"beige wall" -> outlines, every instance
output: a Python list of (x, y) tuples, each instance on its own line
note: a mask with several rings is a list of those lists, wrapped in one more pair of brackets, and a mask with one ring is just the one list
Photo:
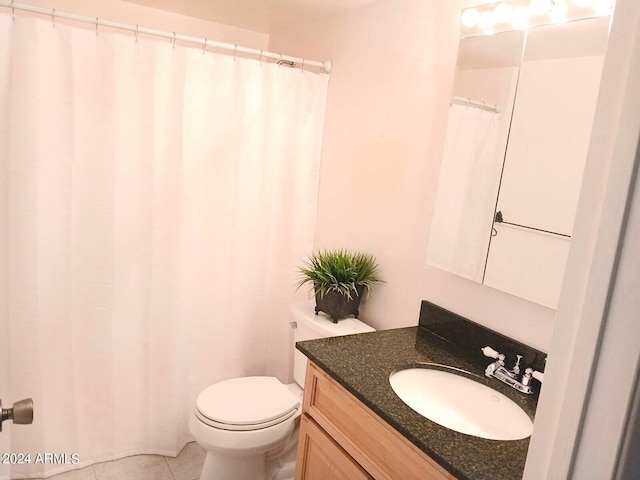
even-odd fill
[(471, 1), (412, 0), (382, 0), (371, 5), (319, 22), (271, 34), (269, 49), (313, 59), (332, 59), (333, 65), (329, 89), (322, 158), (316, 248), (343, 247), (371, 252), (378, 258), (387, 284), (377, 288), (362, 310), (362, 318), (376, 328), (392, 328), (417, 324), (420, 299), (426, 299), (544, 351), (549, 347), (553, 327), (554, 311), (430, 267), (426, 265), (426, 246), (457, 50), (459, 10)]
[[(36, 6), (49, 9), (54, 9), (92, 17), (97, 16), (104, 19), (168, 31), (223, 42), (242, 45), (246, 47), (261, 49), (267, 49), (269, 35), (244, 29), (207, 21), (128, 3), (120, 0), (29, 0), (24, 2)], [(23, 14), (17, 11), (16, 15)]]

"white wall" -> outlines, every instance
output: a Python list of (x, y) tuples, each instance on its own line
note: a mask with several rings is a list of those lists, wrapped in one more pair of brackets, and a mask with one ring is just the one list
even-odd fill
[(548, 350), (553, 328), (554, 311), (444, 272), (426, 265), (426, 247), (456, 58), (459, 30), (459, 14), (464, 1), (410, 0), (382, 0), (368, 6), (315, 23), (271, 34), (269, 49), (313, 59), (331, 59), (334, 65), (329, 88), (321, 173), (315, 248), (343, 247), (371, 252), (378, 258), (387, 284), (376, 288), (363, 309), (362, 318), (377, 328), (391, 328), (417, 324), (420, 300), (426, 299), (542, 350)]

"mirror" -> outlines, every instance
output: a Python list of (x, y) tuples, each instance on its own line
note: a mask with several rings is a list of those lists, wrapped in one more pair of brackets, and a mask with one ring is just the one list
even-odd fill
[(588, 148), (609, 29), (609, 16), (603, 16), (484, 35), (461, 38), (427, 252), (428, 264), (551, 308), (557, 307)]
[(520, 30), (493, 35), (467, 38), (460, 41), (453, 93), (448, 120), (433, 214), (427, 257), (431, 265), (482, 283), (491, 235), (491, 230), (515, 97), (525, 33)]

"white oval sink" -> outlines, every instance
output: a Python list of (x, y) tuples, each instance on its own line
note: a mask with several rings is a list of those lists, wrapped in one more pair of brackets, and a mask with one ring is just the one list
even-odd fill
[(533, 423), (527, 414), (513, 401), (499, 392), (483, 384), (464, 376), (465, 372), (449, 367), (434, 364), (419, 368), (409, 368), (392, 373), (389, 379), (392, 389), (409, 407), (435, 423), (458, 432), (483, 438), (497, 440), (517, 440), (529, 437), (533, 429)]

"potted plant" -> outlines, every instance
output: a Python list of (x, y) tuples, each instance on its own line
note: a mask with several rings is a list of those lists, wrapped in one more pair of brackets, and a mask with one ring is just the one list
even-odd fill
[(313, 253), (308, 259), (304, 266), (299, 268), (300, 278), (297, 288), (308, 283), (314, 286), (316, 304), (315, 311), (316, 315), (321, 311), (327, 313), (335, 324), (340, 319), (350, 315), (358, 317), (360, 301), (365, 291), (369, 291), (374, 284), (383, 282), (378, 273), (378, 267), (373, 256), (366, 253), (356, 253), (342, 249), (337, 250), (326, 250)]

